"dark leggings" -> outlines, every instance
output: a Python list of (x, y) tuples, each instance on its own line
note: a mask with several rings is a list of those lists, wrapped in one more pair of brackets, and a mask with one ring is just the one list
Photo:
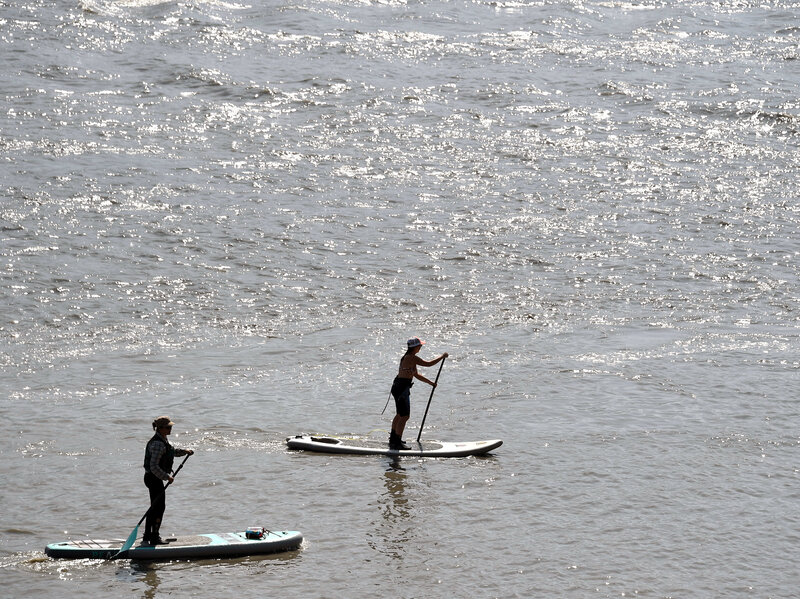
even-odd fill
[(144, 476), (144, 483), (147, 487), (149, 491), (151, 506), (146, 518), (144, 537), (150, 539), (158, 536), (165, 508), (165, 486), (163, 481), (151, 473), (146, 472)]

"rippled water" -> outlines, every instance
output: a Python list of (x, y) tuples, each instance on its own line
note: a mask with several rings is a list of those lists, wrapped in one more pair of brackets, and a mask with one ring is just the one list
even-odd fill
[[(791, 1), (275, 2), (0, 0), (0, 272), (1, 458), (0, 573), (9, 596), (261, 597), (275, 591), (291, 597), (792, 597), (800, 584), (798, 373), (800, 189), (800, 4)], [(140, 461), (151, 418), (162, 412), (176, 419), (175, 442), (197, 450), (170, 491), (165, 526), (169, 535), (232, 530), (254, 525), (301, 530), (307, 538), (300, 552), (257, 559), (161, 564), (66, 562), (43, 557), (46, 543), (81, 537), (126, 537), (146, 508)], [(426, 338), (425, 358), (449, 351), (422, 435), (443, 440), (502, 438), (505, 444), (487, 459), (405, 461), (288, 453), (282, 440), (300, 432), (386, 437), (391, 414), (380, 415), (406, 337)], [(415, 438), (430, 389), (414, 386), (408, 436)]]

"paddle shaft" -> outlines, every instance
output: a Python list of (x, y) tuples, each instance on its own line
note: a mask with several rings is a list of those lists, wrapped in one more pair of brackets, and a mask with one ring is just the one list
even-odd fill
[(436, 386), (438, 384), (439, 376), (441, 372), (444, 362), (446, 358), (442, 358), (438, 372), (432, 389), (429, 398), (419, 431), (417, 441), (419, 443), (427, 415)]

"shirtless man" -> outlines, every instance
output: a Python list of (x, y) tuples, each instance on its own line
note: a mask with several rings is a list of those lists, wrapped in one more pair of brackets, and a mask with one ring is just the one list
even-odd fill
[(407, 340), (408, 349), (401, 360), (398, 373), (393, 383), (391, 391), (396, 403), (396, 414), (392, 422), (389, 444), (389, 449), (411, 449), (402, 440), (404, 429), (410, 415), (410, 391), (414, 378), (418, 379), (429, 384), (435, 388), (437, 384), (417, 372), (417, 366), (431, 367), (449, 356), (446, 352), (430, 361), (423, 360), (417, 356), (425, 342), (416, 337)]

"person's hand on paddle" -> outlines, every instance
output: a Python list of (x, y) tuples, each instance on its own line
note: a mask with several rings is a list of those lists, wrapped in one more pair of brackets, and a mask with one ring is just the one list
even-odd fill
[[(185, 450), (185, 454), (183, 454), (187, 456), (187, 458), (195, 453), (193, 450)], [(170, 483), (174, 482), (174, 477), (171, 475), (169, 475), (167, 480)]]

